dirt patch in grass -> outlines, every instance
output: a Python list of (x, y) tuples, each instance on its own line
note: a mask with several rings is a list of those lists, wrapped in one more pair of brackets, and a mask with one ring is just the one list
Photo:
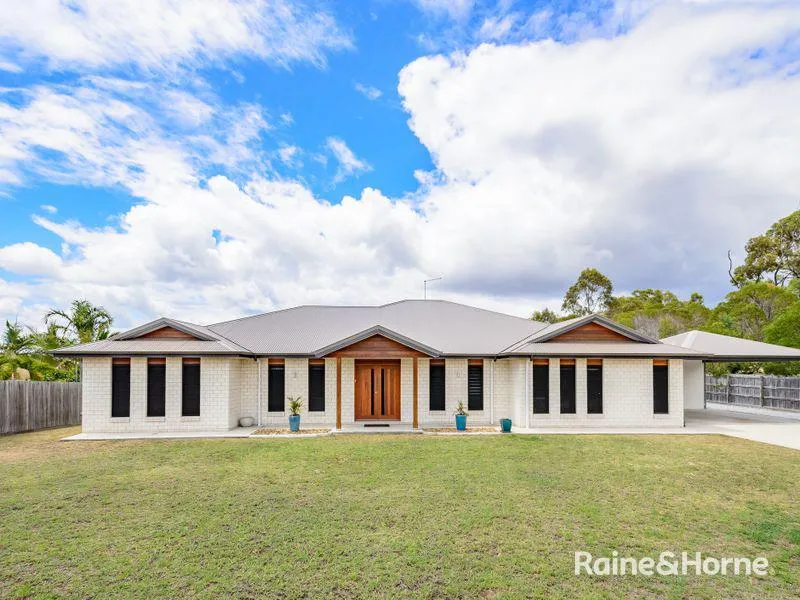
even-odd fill
[(323, 434), (328, 433), (332, 430), (328, 428), (302, 428), (296, 432), (291, 431), (289, 428), (262, 428), (255, 431), (252, 435), (288, 435), (311, 434)]

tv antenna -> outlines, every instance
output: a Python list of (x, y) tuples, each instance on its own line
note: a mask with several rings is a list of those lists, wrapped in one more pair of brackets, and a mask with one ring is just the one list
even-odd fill
[(424, 290), (424, 299), (427, 300), (427, 289), (428, 283), (436, 281), (442, 280), (442, 276), (434, 278), (424, 280), (423, 284)]

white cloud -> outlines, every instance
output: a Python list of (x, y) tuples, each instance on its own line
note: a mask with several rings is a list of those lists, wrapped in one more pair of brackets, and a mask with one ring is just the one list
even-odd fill
[(0, 248), (0, 268), (18, 274), (40, 276), (57, 276), (62, 263), (60, 257), (51, 250), (30, 242), (24, 242), (6, 246)]
[(58, 211), (57, 207), (48, 204), (44, 204), (39, 207), (44, 211), (48, 213), (53, 214), (57, 213)]
[[(117, 93), (37, 91), (22, 108), (0, 104), (0, 167), (18, 169), (21, 160), (45, 174), (52, 164), (38, 155), (39, 146), (64, 155), (53, 175), (123, 186), (142, 200), (105, 228), (94, 228), (37, 216), (36, 222), (61, 239), (67, 249), (60, 257), (44, 247), (12, 245), (1, 250), (6, 265), (39, 275), (34, 282), (0, 285), (0, 306), (9, 311), (32, 306), (67, 305), (74, 297), (86, 297), (120, 315), (120, 327), (163, 313), (203, 322), (301, 303), (369, 303), (422, 295), (422, 280), (431, 274), (444, 275), (435, 295), (523, 315), (558, 296), (583, 266), (594, 265), (610, 275), (619, 288), (659, 286), (686, 292), (697, 288), (713, 300), (727, 287), (725, 250), (741, 248), (746, 239), (797, 207), (800, 177), (795, 158), (800, 155), (800, 77), (791, 75), (799, 55), (792, 41), (800, 28), (800, 7), (708, 3), (665, 6), (652, 11), (625, 36), (594, 38), (568, 45), (546, 41), (502, 46), (484, 45), (468, 54), (423, 58), (403, 69), (399, 86), (414, 132), (434, 158), (435, 170), (416, 174), (421, 187), (410, 197), (392, 200), (373, 188), (335, 204), (314, 196), (302, 183), (257, 177), (205, 177), (215, 170), (161, 126), (155, 109), (138, 110)], [(214, 140), (252, 139), (267, 123), (235, 131), (239, 118), (202, 96), (213, 109)], [(355, 174), (369, 167), (340, 138), (328, 138), (325, 149), (337, 159), (341, 172)], [(117, 122), (124, 118), (131, 130), (124, 136)]]
[(369, 100), (373, 101), (379, 99), (382, 95), (382, 91), (372, 86), (367, 85), (359, 83), (356, 83), (354, 86), (355, 90), (359, 92)]
[(278, 153), (280, 160), (284, 163), (288, 165), (297, 165), (298, 157), (301, 152), (300, 148), (294, 145), (286, 145), (279, 148)]
[(416, 3), (420, 10), (435, 16), (445, 15), (454, 19), (463, 19), (468, 16), (475, 4), (475, 0), (415, 0)]
[(69, 3), (58, 0), (32, 0), (7, 7), (0, 22), (0, 59), (5, 64), (16, 64), (21, 61), (42, 60), (51, 69), (106, 68), (124, 65), (134, 65), (146, 71), (170, 70), (180, 66), (193, 67), (208, 61), (215, 62), (243, 55), (250, 56), (284, 65), (298, 60), (324, 65), (326, 51), (351, 47), (351, 42), (330, 14), (288, 0), (208, 0), (201, 2), (186, 0), (81, 0)]
[(517, 18), (516, 14), (501, 16), (492, 16), (484, 19), (477, 33), (477, 37), (481, 40), (499, 40), (505, 38), (513, 29)]
[[(585, 265), (595, 265), (608, 272), (621, 287), (657, 285), (687, 290), (715, 285), (712, 295), (718, 296), (725, 283), (725, 249), (740, 247), (746, 239), (797, 207), (800, 176), (794, 157), (800, 153), (800, 79), (776, 64), (800, 53), (790, 42), (800, 29), (800, 6), (684, 5), (656, 9), (626, 36), (562, 45), (550, 41), (506, 46), (483, 45), (470, 54), (418, 59), (401, 72), (399, 89), (411, 118), (411, 128), (430, 152), (444, 181), (427, 189), (421, 204), (428, 218), (423, 256), (439, 256), (435, 271), (447, 274), (449, 284), (465, 291), (551, 290), (563, 286)], [(762, 59), (749, 58), (759, 48)]]
[(362, 159), (358, 158), (342, 139), (337, 137), (328, 137), (326, 140), (326, 147), (333, 155), (338, 163), (338, 168), (334, 181), (339, 182), (350, 176), (369, 171), (373, 168), (367, 162)]
[(164, 84), (100, 78), (86, 79), (74, 85), (38, 86), (24, 91), (22, 104), (14, 103), (0, 95), (0, 173), (7, 172), (10, 184), (25, 180), (24, 172), (31, 172), (58, 182), (102, 186), (123, 185), (142, 198), (155, 186), (194, 178), (194, 168), (205, 165), (221, 165), (234, 170), (240, 168), (247, 170), (254, 164), (260, 164), (258, 143), (260, 136), (269, 126), (259, 105), (222, 106), (210, 93), (203, 100), (185, 90), (177, 91)]

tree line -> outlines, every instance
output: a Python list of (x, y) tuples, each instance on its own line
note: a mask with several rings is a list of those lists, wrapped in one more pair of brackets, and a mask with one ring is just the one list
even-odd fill
[(74, 381), (78, 379), (79, 360), (70, 358), (57, 358), (50, 354), (52, 350), (80, 343), (86, 343), (106, 339), (111, 333), (113, 319), (109, 312), (102, 307), (92, 305), (88, 300), (74, 300), (68, 310), (51, 309), (44, 316), (44, 329), (39, 330), (35, 328), (6, 320), (5, 327), (0, 345), (0, 379), (26, 379), (50, 381)]
[[(614, 295), (612, 280), (593, 267), (584, 269), (565, 293), (560, 312), (547, 308), (532, 313), (531, 319), (552, 323), (592, 313), (599, 313), (653, 338), (663, 338), (694, 329), (736, 337), (800, 348), (800, 210), (774, 223), (764, 234), (751, 238), (745, 246), (746, 256), (744, 262), (734, 269), (731, 263), (729, 274), (732, 289), (720, 303), (712, 307), (706, 305), (703, 296), (696, 292), (682, 300), (672, 291), (657, 289), (637, 289), (626, 295)], [(710, 370), (715, 373), (728, 372), (791, 374), (800, 374), (800, 363), (744, 363), (709, 365)]]

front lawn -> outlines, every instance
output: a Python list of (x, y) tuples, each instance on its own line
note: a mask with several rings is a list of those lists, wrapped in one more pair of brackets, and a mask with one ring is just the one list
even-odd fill
[[(245, 439), (58, 443), (75, 428), (0, 437), (0, 597), (278, 597), (534, 597), (797, 597), (800, 589), (800, 452), (717, 436), (489, 436), (353, 435), (300, 439)], [(663, 551), (700, 551), (713, 557), (767, 556), (771, 573), (764, 579), (742, 577), (594, 577), (573, 575), (573, 559), (576, 549), (599, 555), (656, 556)]]

